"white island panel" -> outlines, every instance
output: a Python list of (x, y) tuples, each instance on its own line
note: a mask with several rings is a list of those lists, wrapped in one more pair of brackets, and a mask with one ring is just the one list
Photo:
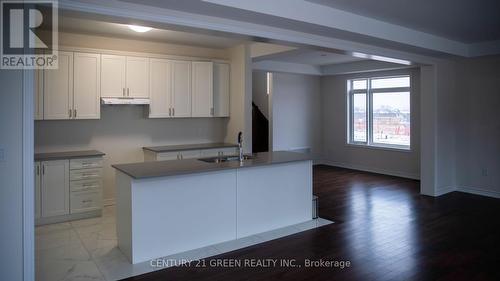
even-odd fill
[(312, 210), (311, 206), (312, 198), (312, 161), (301, 161), (267, 166), (238, 169), (237, 174), (237, 237), (239, 238), (275, 229), (311, 220), (312, 216)]
[[(236, 239), (236, 170), (214, 172), (136, 180), (131, 180), (131, 227), (132, 247), (130, 259), (132, 263), (137, 263), (230, 240)], [(118, 230), (122, 229), (118, 225)]]

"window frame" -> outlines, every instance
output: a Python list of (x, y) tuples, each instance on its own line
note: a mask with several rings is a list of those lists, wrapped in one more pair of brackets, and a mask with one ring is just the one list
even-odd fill
[[(411, 142), (412, 135), (411, 133), (413, 125), (412, 119), (413, 115), (412, 104), (412, 77), (408, 74), (402, 74), (400, 75), (375, 76), (355, 78), (347, 80), (347, 139), (347, 145), (351, 145), (369, 148), (375, 148), (402, 151), (412, 151), (412, 140)], [(408, 92), (410, 97), (410, 142), (408, 146), (404, 145), (391, 144), (377, 143), (373, 141), (373, 93), (390, 93), (392, 92)], [(365, 94), (366, 98), (366, 141), (354, 141), (354, 129), (353, 125), (354, 115), (354, 104), (353, 100), (355, 94)], [(374, 89), (371, 87), (372, 81), (376, 79), (398, 78), (401, 77), (409, 77), (409, 87), (381, 88)], [(361, 80), (366, 80), (366, 89), (353, 89), (353, 85), (354, 81), (358, 81)]]

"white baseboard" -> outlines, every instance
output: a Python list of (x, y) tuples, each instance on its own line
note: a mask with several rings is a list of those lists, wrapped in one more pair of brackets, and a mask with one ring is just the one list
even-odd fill
[(494, 191), (481, 189), (475, 188), (464, 187), (460, 187), (455, 190), (462, 192), (467, 193), (484, 196), (488, 197), (499, 198), (500, 198), (500, 192), (498, 191)]
[(107, 198), (109, 199), (104, 199), (103, 202), (103, 206), (111, 206), (115, 205), (115, 199), (113, 198)]
[(446, 187), (443, 187), (439, 188), (438, 187), (434, 195), (435, 197), (439, 197), (439, 196), (447, 194), (458, 190), (454, 187), (450, 186)]
[(321, 160), (314, 164), (322, 164), (330, 166), (334, 166), (344, 168), (363, 171), (394, 176), (418, 180), (420, 179), (420, 175), (399, 171), (395, 171), (389, 170), (370, 167), (355, 164), (338, 162), (334, 161), (326, 160)]

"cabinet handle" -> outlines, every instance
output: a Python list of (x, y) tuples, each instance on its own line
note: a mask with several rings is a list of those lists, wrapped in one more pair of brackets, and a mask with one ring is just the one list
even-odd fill
[(169, 116), (171, 116), (171, 108), (169, 108)]
[(78, 110), (74, 109), (74, 114), (73, 118), (76, 118), (77, 116), (77, 111)]
[(129, 94), (129, 88), (127, 88), (127, 96), (131, 96)]
[(213, 116), (214, 114), (214, 110), (213, 106), (210, 110), (210, 115)]
[(125, 96), (125, 88), (122, 88), (122, 95)]
[(45, 174), (45, 167), (46, 166), (42, 165), (42, 174)]
[(38, 165), (36, 168), (36, 174), (39, 175), (40, 173), (40, 168)]
[(172, 108), (172, 116), (175, 116), (175, 108)]
[(69, 118), (72, 118), (72, 111), (73, 110), (69, 109)]

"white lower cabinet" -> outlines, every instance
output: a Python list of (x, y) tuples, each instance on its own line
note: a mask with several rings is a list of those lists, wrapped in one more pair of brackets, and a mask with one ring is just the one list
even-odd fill
[(156, 159), (154, 160), (160, 161), (173, 160), (177, 160), (179, 159), (178, 152), (163, 152), (165, 153), (160, 153), (156, 154)]
[(71, 212), (72, 214), (92, 211), (100, 209), (101, 204), (101, 192), (98, 188), (97, 190), (85, 191), (72, 191), (70, 200), (71, 202)]
[(153, 152), (148, 150), (144, 150), (144, 157), (145, 161), (162, 161), (173, 160), (192, 159), (214, 157), (218, 156), (222, 156), (237, 155), (237, 148), (233, 147), (226, 147), (224, 148), (216, 148), (196, 150), (169, 151), (167, 152)]
[(99, 156), (98, 158), (90, 158), (72, 159), (70, 163), (70, 197), (71, 207), (70, 212), (73, 214), (94, 211), (102, 208), (102, 160)]
[(184, 159), (190, 159), (202, 157), (201, 156), (200, 150), (188, 150), (186, 151), (180, 151), (179, 153), (179, 157), (181, 160)]
[(42, 173), (41, 182), (41, 217), (49, 217), (69, 214), (70, 205), (69, 198), (69, 160), (55, 160), (51, 161), (45, 161), (41, 162)]
[(35, 162), (35, 216), (38, 224), (51, 223), (83, 218), (73, 216), (102, 209), (102, 157), (96, 157), (94, 158), (85, 158), (69, 159)]
[(201, 151), (201, 156), (204, 157), (210, 157), (221, 156), (221, 151), (218, 149), (206, 149)]
[(35, 185), (35, 192), (34, 196), (35, 204), (35, 219), (37, 219), (41, 217), (41, 167), (40, 162), (35, 162), (35, 181), (34, 179)]
[(224, 156), (237, 155), (238, 153), (238, 149), (233, 147), (234, 148), (226, 148), (220, 149), (222, 155)]
[(201, 154), (199, 150), (190, 150), (186, 151), (182, 151), (168, 152), (156, 153), (156, 160), (159, 161), (173, 160), (190, 159), (197, 158), (201, 157)]

